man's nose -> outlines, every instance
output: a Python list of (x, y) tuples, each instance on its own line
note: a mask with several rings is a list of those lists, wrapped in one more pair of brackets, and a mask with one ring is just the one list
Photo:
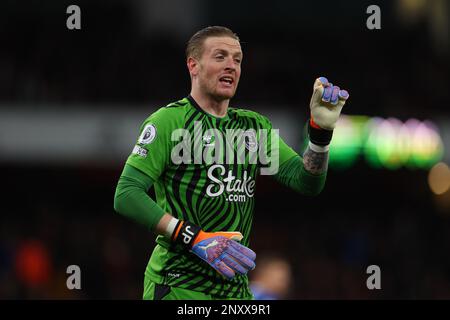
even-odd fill
[(234, 71), (236, 69), (233, 58), (231, 57), (226, 60), (226, 64), (225, 69), (227, 70)]

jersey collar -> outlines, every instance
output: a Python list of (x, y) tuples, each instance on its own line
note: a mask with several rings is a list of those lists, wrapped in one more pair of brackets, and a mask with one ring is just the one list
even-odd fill
[(230, 119), (229, 110), (229, 108), (228, 108), (226, 116), (222, 117), (224, 118), (217, 117), (208, 113), (200, 107), (193, 97), (190, 95), (189, 95), (186, 97), (193, 107), (199, 111), (200, 112), (214, 119), (222, 121), (226, 121), (226, 120)]

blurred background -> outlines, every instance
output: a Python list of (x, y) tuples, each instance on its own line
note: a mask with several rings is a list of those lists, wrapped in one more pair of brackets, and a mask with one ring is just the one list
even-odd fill
[[(251, 274), (253, 285), (273, 291), (271, 297), (286, 299), (450, 299), (450, 113), (450, 56), (449, 31), (450, 3), (445, 0), (343, 1), (217, 1), (195, 0), (24, 1), (2, 0), (0, 6), (0, 189), (0, 299), (141, 299), (144, 270), (154, 245), (154, 236), (142, 227), (113, 212), (113, 197), (118, 178), (137, 137), (141, 122), (158, 108), (186, 96), (191, 89), (184, 56), (185, 43), (193, 33), (207, 25), (226, 25), (240, 35), (244, 52), (243, 69), (239, 88), (232, 105), (257, 111), (269, 117), (284, 139), (301, 153), (313, 80), (322, 75), (348, 90), (351, 96), (334, 136), (326, 188), (318, 197), (312, 198), (293, 193), (264, 175), (258, 182), (252, 246), (261, 262), (261, 271)], [(81, 30), (68, 30), (66, 8), (73, 3), (81, 8)], [(70, 264), (81, 267), (81, 290), (68, 290), (66, 269)], [(370, 15), (365, 11), (373, 3), (381, 8), (381, 30), (368, 30), (366, 23)], [(368, 265), (378, 265), (381, 270), (381, 290), (367, 290)], [(280, 279), (275, 286), (266, 279)]]

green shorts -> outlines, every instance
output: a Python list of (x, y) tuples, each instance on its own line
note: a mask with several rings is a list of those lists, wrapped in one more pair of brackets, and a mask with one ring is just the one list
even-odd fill
[[(167, 285), (158, 284), (145, 277), (144, 282), (144, 286), (143, 299), (146, 300), (237, 300), (235, 299), (219, 298), (213, 295), (205, 294), (201, 292), (176, 287), (172, 287)], [(254, 299), (253, 297), (249, 297), (248, 300)]]

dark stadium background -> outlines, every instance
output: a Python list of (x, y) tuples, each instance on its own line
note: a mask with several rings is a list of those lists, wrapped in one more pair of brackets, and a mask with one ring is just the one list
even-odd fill
[[(450, 124), (449, 109), (450, 59), (449, 28), (450, 6), (446, 0), (346, 1), (231, 1), (221, 2), (201, 0), (134, 1), (2, 1), (0, 7), (0, 191), (0, 299), (141, 299), (144, 269), (154, 244), (154, 236), (142, 227), (113, 212), (113, 195), (124, 162), (132, 148), (141, 121), (157, 108), (189, 94), (190, 84), (184, 60), (184, 46), (190, 35), (206, 25), (226, 25), (239, 34), (244, 53), (242, 78), (233, 104), (278, 117), (277, 125), (288, 142), (299, 151), (314, 78), (323, 75), (349, 90), (351, 97), (343, 113), (386, 118), (430, 120), (437, 124), (444, 146), (443, 162), (450, 163)], [(429, 169), (400, 168), (393, 170), (372, 167), (361, 157), (355, 164), (345, 169), (330, 168), (326, 188), (320, 196), (312, 198), (296, 194), (265, 177), (260, 177), (257, 191), (252, 248), (261, 256), (274, 252), (286, 256), (293, 269), (288, 299), (450, 299), (450, 190), (441, 195), (434, 195), (428, 184)], [(66, 289), (66, 268), (70, 265), (80, 265), (82, 290)], [(81, 30), (68, 30), (66, 9), (71, 3), (81, 7)], [(366, 9), (371, 3), (381, 7), (381, 30), (368, 30)], [(381, 290), (368, 290), (366, 268), (373, 264), (381, 267)]]

